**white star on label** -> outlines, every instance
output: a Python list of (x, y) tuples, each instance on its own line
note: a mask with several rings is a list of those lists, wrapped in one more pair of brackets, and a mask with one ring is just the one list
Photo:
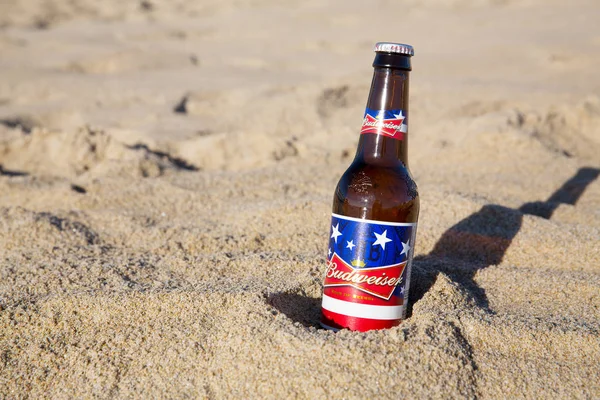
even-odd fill
[(404, 118), (403, 114), (401, 109), (398, 114), (393, 114), (396, 119), (400, 119), (404, 120), (405, 116)]
[(402, 246), (402, 250), (400, 254), (401, 255), (406, 254), (407, 258), (408, 256), (408, 254), (411, 248), (410, 243), (410, 238), (406, 243), (402, 242), (401, 241)]
[(329, 248), (328, 251), (328, 256), (330, 257), (332, 253), (331, 248)]
[(332, 225), (333, 232), (331, 236), (331, 238), (334, 238), (336, 245), (337, 243), (337, 238), (342, 235), (339, 230), (339, 222), (335, 227)]
[(353, 240), (349, 241), (347, 241), (347, 245), (346, 248), (350, 248), (348, 249), (353, 250), (353, 247), (357, 246), (353, 243)]
[(387, 230), (385, 230), (382, 234), (374, 233), (377, 239), (373, 244), (373, 246), (378, 245), (380, 245), (381, 246), (384, 251), (386, 243), (393, 241), (387, 237)]

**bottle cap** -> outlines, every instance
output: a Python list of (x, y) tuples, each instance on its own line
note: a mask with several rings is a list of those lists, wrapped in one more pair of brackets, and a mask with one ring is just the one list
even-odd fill
[(402, 54), (410, 56), (414, 56), (414, 48), (410, 45), (397, 43), (387, 42), (379, 42), (375, 44), (374, 49), (375, 52), (393, 53)]

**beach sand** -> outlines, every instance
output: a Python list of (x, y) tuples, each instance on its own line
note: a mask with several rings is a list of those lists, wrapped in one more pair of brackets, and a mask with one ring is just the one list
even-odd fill
[[(595, 1), (423, 1), (362, 3), (357, 1), (307, 2), (294, 6), (265, 1), (202, 2), (9, 0), (0, 6), (0, 398), (569, 398), (600, 398), (600, 312), (600, 5)], [(363, 333), (326, 331), (318, 326), (333, 189), (354, 155), (372, 72), (372, 44), (383, 39), (415, 45), (410, 97), (409, 161), (422, 200), (410, 295), (411, 316), (395, 329)]]

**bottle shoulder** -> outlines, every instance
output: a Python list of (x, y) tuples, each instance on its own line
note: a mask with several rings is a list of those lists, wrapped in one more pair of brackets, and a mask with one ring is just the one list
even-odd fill
[(403, 164), (391, 165), (375, 165), (355, 161), (349, 167), (342, 176), (337, 186), (334, 198), (334, 212), (353, 217), (402, 222), (415, 222), (418, 216), (419, 198), (417, 186), (408, 169)]
[(400, 163), (391, 166), (387, 165), (382, 165), (370, 164), (355, 161), (349, 166), (340, 179), (340, 184), (344, 184), (355, 191), (360, 192), (377, 191), (378, 188), (380, 191), (401, 190), (408, 196), (412, 198), (418, 197), (418, 191), (417, 186), (409, 170), (404, 164)]

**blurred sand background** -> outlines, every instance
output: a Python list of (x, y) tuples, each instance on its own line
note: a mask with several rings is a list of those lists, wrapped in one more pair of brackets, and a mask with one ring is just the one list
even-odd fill
[[(0, 9), (0, 398), (375, 398), (600, 398), (600, 389), (600, 81), (600, 5), (597, 1), (493, 0), (354, 1), (281, 3), (270, 0), (243, 1), (3, 0)], [(411, 295), (412, 316), (399, 327), (386, 331), (330, 333), (317, 327), (333, 188), (354, 154), (371, 77), (372, 44), (382, 40), (414, 44), (408, 156), (422, 199)]]

